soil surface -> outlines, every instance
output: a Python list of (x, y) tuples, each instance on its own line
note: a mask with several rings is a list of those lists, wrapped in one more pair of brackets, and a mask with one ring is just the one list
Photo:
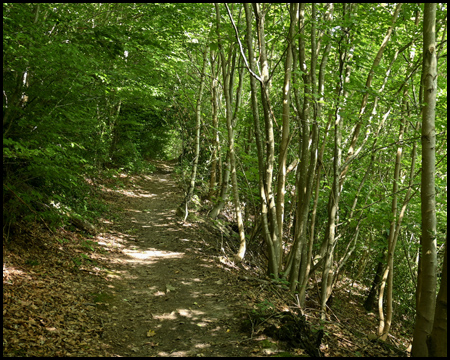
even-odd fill
[(117, 257), (110, 261), (108, 282), (98, 284), (99, 290), (94, 297), (103, 325), (102, 341), (109, 344), (108, 356), (250, 356), (252, 351), (246, 338), (239, 330), (242, 315), (246, 310), (241, 297), (242, 285), (236, 285), (236, 276), (231, 276), (229, 268), (220, 262), (214, 243), (217, 239), (212, 239), (195, 223), (185, 222), (175, 214), (184, 196), (172, 177), (173, 164), (158, 161), (156, 172), (151, 175), (124, 177), (124, 189), (107, 190), (106, 198), (121, 214), (107, 232), (98, 237), (99, 243), (118, 248)]
[(281, 282), (270, 281), (265, 276), (266, 262), (263, 243), (257, 239), (249, 242), (244, 263), (236, 264), (231, 260), (239, 247), (239, 238), (234, 232), (226, 208), (222, 213), (221, 220), (212, 221), (200, 210), (211, 208), (210, 204), (202, 201), (197, 212), (191, 211), (185, 222), (175, 214), (184, 196), (173, 172), (174, 163), (154, 162), (158, 171), (148, 175), (123, 175), (113, 180), (104, 179), (96, 191), (101, 191), (101, 196), (110, 206), (109, 220), (99, 219), (104, 228), (94, 235), (80, 230), (78, 226), (91, 230), (91, 226), (70, 225), (51, 232), (43, 221), (33, 224), (26, 223), (10, 228), (3, 238), (3, 356), (175, 356), (314, 356), (319, 348), (323, 356), (406, 356), (410, 348), (412, 327), (404, 319), (393, 322), (389, 342), (379, 341), (374, 333), (379, 321), (374, 313), (368, 313), (362, 306), (368, 289), (344, 277), (333, 294), (333, 304), (329, 304), (327, 321), (321, 323), (317, 278), (312, 276), (303, 313), (308, 325), (291, 315), (298, 313), (296, 302)]

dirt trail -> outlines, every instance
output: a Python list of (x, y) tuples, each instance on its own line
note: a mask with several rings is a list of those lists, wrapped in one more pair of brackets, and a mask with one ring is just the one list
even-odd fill
[(95, 295), (104, 329), (102, 339), (111, 346), (107, 351), (110, 355), (127, 356), (251, 356), (251, 350), (248, 343), (240, 332), (238, 314), (244, 310), (240, 294), (242, 290), (235, 283), (235, 277), (227, 274), (227, 270), (217, 260), (217, 256), (208, 255), (207, 249), (213, 246), (206, 237), (196, 224), (184, 223), (174, 213), (183, 196), (171, 177), (172, 164), (159, 162), (155, 174), (127, 178), (125, 189), (111, 190), (108, 196), (110, 202), (123, 209), (121, 217), (103, 237), (105, 243), (123, 247), (111, 265), (107, 284), (99, 284), (99, 293)]

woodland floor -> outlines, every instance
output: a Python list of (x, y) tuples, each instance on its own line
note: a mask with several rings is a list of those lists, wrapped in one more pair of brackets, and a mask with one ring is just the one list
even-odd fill
[[(109, 203), (114, 214), (113, 221), (103, 220), (103, 230), (94, 237), (66, 231), (51, 235), (43, 227), (16, 230), (3, 241), (3, 356), (10, 356), (225, 356), (306, 356), (303, 349), (289, 349), (255, 329), (245, 329), (242, 324), (252, 310), (269, 307), (288, 310), (293, 304), (287, 303), (278, 287), (256, 278), (257, 264), (249, 262), (236, 266), (222, 249), (223, 236), (203, 216), (194, 216), (185, 222), (174, 214), (184, 195), (173, 178), (173, 163), (156, 161), (157, 171), (151, 175), (125, 176), (121, 179), (123, 186), (102, 186), (103, 198)], [(343, 291), (336, 295), (329, 321), (325, 323), (321, 350), (325, 356), (400, 356), (396, 349), (404, 349), (408, 344), (410, 330), (394, 325), (389, 345), (369, 340), (367, 335), (375, 331), (377, 324), (376, 315), (367, 315), (361, 306), (359, 289), (355, 288), (352, 294)], [(319, 326), (314, 300), (310, 298), (307, 319), (316, 330)]]

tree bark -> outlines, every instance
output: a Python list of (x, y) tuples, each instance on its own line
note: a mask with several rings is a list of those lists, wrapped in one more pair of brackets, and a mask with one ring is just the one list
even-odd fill
[(201, 105), (203, 94), (206, 64), (206, 59), (208, 51), (208, 47), (205, 47), (203, 54), (203, 64), (201, 74), (201, 80), (198, 94), (197, 98), (196, 111), (196, 127), (195, 150), (195, 155), (192, 170), (189, 188), (183, 202), (179, 207), (178, 213), (180, 213), (184, 216), (184, 220), (186, 220), (188, 213), (188, 209), (189, 203), (192, 198), (194, 191), (200, 150), (200, 140), (201, 118)]
[(279, 153), (278, 176), (276, 207), (277, 221), (279, 225), (278, 228), (279, 232), (278, 237), (281, 241), (283, 237), (284, 208), (286, 173), (286, 164), (289, 139), (290, 100), (290, 88), (293, 60), (293, 48), (292, 44), (294, 40), (294, 36), (299, 17), (299, 3), (290, 3), (290, 26), (287, 40), (288, 42), (287, 53), (285, 63), (285, 69), (282, 96), (283, 105), (282, 106), (282, 119), (283, 123), (282, 128), (282, 134)]
[(209, 189), (208, 196), (211, 201), (215, 191), (217, 174), (217, 168), (219, 161), (219, 147), (220, 143), (218, 127), (218, 93), (218, 83), (217, 74), (215, 70), (215, 66), (216, 62), (219, 64), (218, 57), (214, 58), (213, 51), (210, 52), (211, 74), (212, 78), (211, 93), (212, 117), (213, 138), (212, 145), (213, 149), (211, 157), (212, 157), (211, 166)]
[(264, 226), (264, 231), (270, 231), (270, 239), (269, 258), (270, 256), (269, 265), (272, 264), (274, 268), (268, 267), (269, 275), (278, 279), (281, 263), (281, 240), (278, 236), (279, 232), (278, 226), (282, 226), (277, 221), (275, 201), (272, 186), (275, 156), (274, 149), (275, 145), (273, 123), (273, 113), (270, 104), (269, 93), (268, 89), (269, 85), (269, 72), (266, 49), (265, 38), (265, 15), (261, 8), (261, 4), (255, 3), (253, 7), (256, 20), (256, 26), (258, 38), (259, 52), (259, 57), (261, 72), (260, 80), (261, 92), (261, 99), (263, 107), (265, 123), (266, 162), (264, 172), (264, 189), (265, 193), (264, 198), (268, 207), (268, 219), (270, 223), (269, 227)]
[(422, 264), (422, 270), (421, 275), (423, 279), (422, 283), (419, 303), (417, 309), (412, 349), (412, 356), (417, 357), (429, 356), (426, 341), (432, 330), (434, 317), (436, 298), (436, 270), (437, 266), (436, 245), (436, 213), (435, 190), (435, 149), (436, 145), (435, 122), (435, 116), (437, 81), (437, 64), (435, 34), (436, 14), (436, 3), (425, 3), (423, 27), (423, 70), (422, 81), (424, 89), (424, 104), (422, 115), (422, 165), (421, 188), (422, 240), (421, 258)]
[(430, 357), (447, 357), (447, 237), (446, 239), (445, 250), (441, 281), (440, 289), (437, 298), (437, 300), (433, 328), (427, 342), (429, 354)]
[[(231, 75), (224, 65), (226, 63), (220, 32), (220, 15), (218, 3), (215, 3), (217, 27), (216, 28), (218, 39), (218, 45), (222, 63), (222, 69), (224, 89), (226, 108), (226, 118), (228, 133), (228, 139), (231, 175), (233, 194), (233, 199), (238, 225), (240, 241), (240, 246), (236, 256), (238, 260), (242, 260), (245, 255), (246, 247), (246, 242), (241, 208), (240, 203), (238, 185), (237, 181), (236, 166), (234, 143), (233, 116), (231, 108)], [(237, 108), (239, 103), (239, 88), (238, 90), (238, 95), (236, 100)], [(242, 75), (240, 81), (240, 88), (242, 87)]]
[(383, 262), (379, 260), (376, 271), (374, 279), (368, 295), (363, 305), (366, 311), (370, 312), (373, 308), (375, 299), (376, 299), (378, 291), (377, 290), (381, 280), (381, 275), (383, 271)]
[[(250, 76), (251, 94), (251, 102), (254, 125), (254, 130), (256, 142), (258, 158), (259, 181), (259, 185), (261, 201), (261, 219), (264, 237), (269, 253), (268, 273), (276, 273), (278, 266), (275, 256), (275, 250), (269, 227), (268, 212), (268, 202), (266, 197), (265, 182), (265, 165), (264, 156), (263, 137), (259, 120), (259, 112), (257, 98), (257, 87), (255, 75)], [(249, 72), (255, 74), (256, 67), (253, 48), (252, 19), (252, 12), (248, 3), (244, 3), (244, 8), (246, 16), (247, 32), (247, 43), (249, 62)]]
[[(335, 113), (334, 136), (334, 149), (333, 172), (333, 181), (330, 196), (328, 211), (328, 220), (326, 232), (324, 263), (322, 275), (321, 294), (320, 303), (321, 301), (321, 318), (325, 319), (327, 301), (332, 292), (330, 292), (332, 281), (332, 266), (334, 249), (336, 242), (335, 231), (338, 218), (339, 190), (339, 174), (341, 163), (342, 150), (341, 147), (341, 133), (342, 123), (340, 114), (341, 102), (341, 96), (344, 90), (344, 85), (343, 72), (344, 66), (347, 56), (346, 44), (341, 44), (348, 36), (348, 32), (343, 32), (339, 44), (339, 78), (337, 88), (337, 101)], [(344, 8), (344, 16), (345, 14), (345, 6)]]
[[(403, 148), (400, 145), (397, 150), (394, 171), (391, 210), (391, 214), (392, 218), (390, 228), (388, 242), (388, 254), (387, 267), (389, 272), (388, 279), (387, 300), (386, 321), (383, 328), (379, 328), (379, 333), (382, 334), (381, 340), (386, 340), (390, 329), (392, 318), (392, 304), (394, 257), (396, 243), (396, 239), (397, 205), (397, 197), (398, 185), (400, 181), (400, 175), (401, 161)], [(402, 120), (399, 131), (398, 142), (400, 144), (402, 143), (405, 128), (406, 114), (403, 114)]]
[(218, 201), (210, 212), (208, 216), (213, 219), (216, 219), (218, 215), (219, 215), (225, 204), (228, 199), (229, 193), (229, 188), (230, 168), (229, 151), (227, 151), (225, 158), (225, 163), (221, 166), (222, 172), (220, 188), (221, 189)]

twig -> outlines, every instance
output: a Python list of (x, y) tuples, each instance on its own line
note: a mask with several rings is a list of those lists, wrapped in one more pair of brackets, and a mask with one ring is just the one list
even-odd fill
[(246, 56), (245, 56), (242, 44), (240, 40), (238, 30), (236, 26), (229, 8), (227, 4), (225, 2), (225, 6), (234, 29), (235, 30), (236, 38), (239, 44), (241, 54), (245, 63), (247, 69), (253, 77), (262, 83), (262, 79), (250, 69)]

